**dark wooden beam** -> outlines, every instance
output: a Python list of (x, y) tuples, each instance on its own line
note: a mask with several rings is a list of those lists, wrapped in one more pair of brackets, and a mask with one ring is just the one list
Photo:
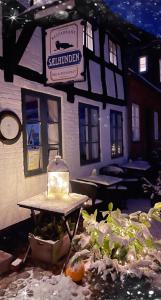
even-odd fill
[(17, 65), (15, 69), (15, 75), (17, 75), (25, 79), (35, 82), (42, 84), (44, 83), (45, 79), (43, 75), (35, 71), (23, 66)]
[(4, 67), (4, 80), (8, 82), (13, 82), (13, 77), (14, 71), (13, 73), (14, 65), (15, 50), (16, 34), (16, 30), (14, 24), (5, 19), (3, 19), (3, 49)]
[(4, 69), (4, 61), (3, 57), (0, 57), (0, 69)]
[(16, 44), (15, 45), (16, 51), (15, 49), (15, 54), (14, 63), (16, 67), (19, 63), (26, 49), (29, 42), (30, 41), (34, 31), (36, 27), (36, 25), (32, 23), (33, 24), (26, 24), (22, 30), (22, 31), (20, 35)]
[(34, 22), (25, 24), (19, 37), (17, 43), (16, 40), (16, 36), (17, 22), (13, 20), (6, 17), (10, 15), (11, 11), (11, 7), (12, 6), (8, 5), (7, 6), (3, 6), (3, 46), (4, 68), (4, 80), (9, 82), (13, 82), (13, 78), (15, 71), (15, 70), (21, 59), (31, 38), (34, 31), (37, 25), (33, 23)]

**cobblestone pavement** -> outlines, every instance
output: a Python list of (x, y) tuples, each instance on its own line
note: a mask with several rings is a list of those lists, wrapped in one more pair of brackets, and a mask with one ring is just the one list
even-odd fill
[(0, 300), (15, 300), (13, 299), (21, 300), (25, 300), (29, 299), (34, 300), (70, 300), (74, 299), (81, 300), (87, 300), (90, 296), (90, 292), (86, 283), (85, 282), (81, 285), (78, 285), (72, 281), (69, 277), (64, 276), (64, 274), (56, 275), (53, 274), (53, 271), (49, 270), (45, 270), (39, 267), (28, 267), (18, 272), (14, 272), (0, 279)]

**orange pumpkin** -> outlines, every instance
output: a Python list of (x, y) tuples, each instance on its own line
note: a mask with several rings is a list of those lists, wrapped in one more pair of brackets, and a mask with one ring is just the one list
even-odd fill
[(66, 269), (66, 276), (70, 276), (71, 278), (74, 282), (78, 282), (81, 281), (84, 276), (85, 272), (84, 262), (83, 264), (83, 262), (79, 262), (75, 264), (73, 265), (75, 266), (72, 266), (68, 265)]

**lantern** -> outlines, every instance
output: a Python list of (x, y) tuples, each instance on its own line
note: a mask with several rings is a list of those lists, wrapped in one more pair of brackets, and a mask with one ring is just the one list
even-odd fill
[(64, 161), (60, 156), (56, 156), (55, 159), (50, 162), (47, 169), (48, 173), (48, 182), (47, 197), (50, 198), (54, 198), (59, 196), (61, 197), (69, 194), (69, 172), (68, 167)]

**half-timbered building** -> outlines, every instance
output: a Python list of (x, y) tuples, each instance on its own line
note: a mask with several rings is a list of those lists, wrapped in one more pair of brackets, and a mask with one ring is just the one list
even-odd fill
[[(74, 10), (69, 14), (70, 6), (65, 10), (70, 16), (64, 20), (62, 17), (63, 13), (57, 12), (58, 19), (51, 20), (49, 16), (47, 23), (30, 20), (28, 14), (20, 16), (27, 7), (25, 1), (8, 1), (8, 5), (0, 5), (0, 103), (1, 125), (0, 154), (0, 199), (1, 207), (0, 230), (27, 218), (29, 213), (17, 207), (18, 202), (46, 190), (47, 182), (47, 164), (58, 153), (65, 159), (69, 167), (71, 177), (90, 174), (93, 168), (98, 169), (108, 163), (119, 163), (126, 159), (128, 154), (127, 143), (127, 114), (124, 69), (124, 41), (119, 31), (110, 29), (110, 21), (105, 25), (88, 16), (83, 16), (82, 10), (77, 16)], [(47, 57), (49, 38), (53, 29), (58, 32), (55, 51), (74, 46), (72, 40), (64, 40), (60, 33), (61, 25), (65, 33), (70, 24), (78, 24), (78, 19), (81, 30), (83, 54), (83, 68), (77, 81), (62, 76), (62, 65), (59, 69), (57, 80), (52, 73), (52, 80), (47, 79), (47, 71), (54, 66), (58, 69), (59, 65), (72, 63), (76, 66), (80, 58), (77, 52), (67, 57)], [(7, 122), (5, 118), (10, 112), (15, 114), (15, 122)], [(17, 10), (20, 18), (13, 17)], [(92, 9), (98, 5), (92, 1)], [(57, 1), (61, 6), (63, 1)], [(74, 72), (71, 67), (70, 73)], [(42, 13), (43, 9), (37, 13)]]

